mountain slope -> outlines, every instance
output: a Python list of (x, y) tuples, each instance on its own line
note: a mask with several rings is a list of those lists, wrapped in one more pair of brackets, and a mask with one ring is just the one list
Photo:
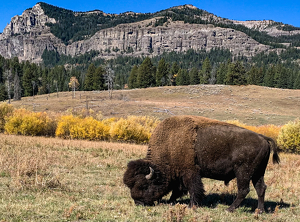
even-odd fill
[(229, 49), (234, 56), (240, 55), (250, 57), (262, 52), (268, 51), (275, 47), (284, 47), (281, 43), (297, 46), (300, 38), (298, 28), (271, 21), (255, 21), (242, 22), (221, 18), (190, 5), (179, 6), (153, 13), (146, 14), (130, 12), (119, 14), (107, 14), (98, 10), (87, 12), (75, 12), (40, 2), (30, 9), (25, 10), (22, 15), (13, 17), (10, 23), (0, 35), (0, 54), (8, 59), (17, 56), (21, 60), (29, 60), (41, 63), (44, 50), (54, 51), (60, 54), (74, 56), (83, 54), (92, 51), (99, 51), (99, 57), (110, 58), (126, 53), (134, 56), (143, 55), (158, 55), (164, 52), (184, 52), (190, 49), (199, 50), (209, 50), (213, 48), (220, 48)]

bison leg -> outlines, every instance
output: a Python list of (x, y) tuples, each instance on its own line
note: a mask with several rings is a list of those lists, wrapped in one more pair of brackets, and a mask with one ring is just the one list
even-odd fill
[(229, 212), (233, 212), (241, 203), (245, 198), (249, 192), (250, 190), (249, 186), (250, 182), (250, 179), (246, 178), (242, 175), (238, 176), (237, 175), (237, 180), (238, 192), (237, 197), (228, 209), (227, 209)]
[(265, 192), (267, 187), (265, 183), (264, 182), (264, 176), (266, 168), (268, 163), (269, 158), (269, 154), (268, 152), (265, 156), (264, 160), (261, 163), (260, 167), (258, 167), (258, 169), (254, 174), (252, 178), (252, 182), (258, 196), (258, 208), (260, 213), (264, 212), (264, 208)]
[(182, 196), (187, 194), (187, 190), (183, 189), (181, 189), (175, 188), (174, 190), (173, 188), (172, 194), (169, 200), (170, 203), (175, 203), (178, 198), (182, 197)]
[(199, 205), (204, 197), (204, 192), (203, 185), (200, 174), (198, 171), (189, 171), (184, 174), (183, 179), (184, 186), (188, 188), (187, 189), (190, 195), (190, 202), (189, 206), (192, 207), (195, 205)]
[(260, 212), (260, 213), (264, 212), (264, 206), (265, 192), (267, 187), (265, 183), (264, 182), (264, 176), (259, 177), (258, 179), (254, 177), (252, 180), (252, 182), (256, 190), (256, 192), (258, 196), (258, 208)]

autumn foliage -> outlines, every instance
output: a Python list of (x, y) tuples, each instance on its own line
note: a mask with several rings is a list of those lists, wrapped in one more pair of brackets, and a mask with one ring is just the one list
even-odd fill
[(29, 111), (25, 109), (15, 109), (10, 116), (7, 117), (6, 122), (4, 128), (6, 133), (9, 134), (23, 135), (38, 136), (53, 136), (51, 132), (53, 132), (53, 128), (56, 128), (56, 124), (55, 120), (50, 118), (47, 113), (43, 112), (39, 112), (37, 113)]
[(277, 141), (279, 145), (280, 149), (286, 152), (296, 153), (300, 154), (300, 119), (296, 119), (295, 121), (290, 121), (288, 124), (284, 125), (280, 131)]
[[(54, 136), (66, 139), (72, 139), (116, 141), (130, 142), (142, 144), (148, 143), (153, 131), (160, 122), (157, 118), (146, 116), (129, 116), (126, 118), (115, 118), (103, 119), (102, 113), (96, 113), (92, 110), (82, 110), (78, 112), (69, 109), (65, 115), (54, 114), (43, 112), (34, 112), (24, 109), (14, 109), (13, 106), (6, 104), (0, 104), (0, 131), (4, 132), (8, 134), (38, 136)], [(237, 120), (228, 120), (227, 122), (245, 128), (272, 138), (276, 141), (281, 150), (285, 152), (300, 153), (300, 120), (298, 119), (283, 126), (270, 125), (252, 126), (245, 124)]]

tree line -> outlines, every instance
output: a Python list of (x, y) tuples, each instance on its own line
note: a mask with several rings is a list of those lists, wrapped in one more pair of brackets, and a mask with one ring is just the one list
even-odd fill
[(113, 70), (110, 66), (103, 66), (96, 67), (93, 63), (89, 65), (87, 71), (80, 71), (73, 67), (69, 67), (61, 65), (58, 65), (50, 68), (43, 65), (38, 65), (34, 63), (30, 63), (29, 61), (23, 62), (19, 62), (18, 58), (16, 57), (12, 59), (6, 59), (0, 55), (0, 101), (9, 100), (21, 100), (22, 97), (39, 95), (72, 90), (83, 90), (87, 91), (96, 90), (104, 90), (111, 81), (108, 80), (115, 78)]
[(153, 65), (151, 59), (147, 56), (140, 65), (134, 65), (130, 73), (128, 80), (128, 88), (143, 88), (156, 86), (177, 85), (215, 84), (236, 85), (246, 85), (248, 84), (279, 88), (300, 89), (300, 70), (286, 67), (284, 64), (280, 63), (260, 67), (254, 64), (250, 65), (248, 64), (244, 65), (244, 62), (239, 60), (234, 62), (229, 59), (227, 61), (212, 65), (212, 63), (207, 56), (201, 65), (201, 69), (195, 66), (189, 69), (183, 68), (176, 62), (170, 64), (166, 62), (164, 58), (161, 58), (157, 67)]
[(55, 52), (45, 50), (43, 58), (45, 63), (39, 65), (28, 62), (19, 62), (18, 58), (6, 59), (0, 56), (0, 101), (13, 99), (18, 100), (25, 96), (31, 96), (71, 90), (86, 90), (123, 89), (126, 85), (130, 88), (142, 88), (158, 86), (175, 85), (212, 84), (242, 85), (251, 84), (279, 88), (300, 89), (300, 68), (297, 62), (300, 58), (300, 49), (288, 48), (280, 54), (274, 52), (266, 53), (261, 53), (251, 58), (241, 57), (243, 56), (233, 57), (229, 50), (219, 49), (213, 49), (207, 52), (203, 51), (188, 50), (186, 53), (178, 53), (174, 52), (166, 53), (151, 58), (147, 57), (120, 56), (112, 60), (95, 59), (99, 53), (95, 51), (87, 54), (74, 57), (59, 55)]

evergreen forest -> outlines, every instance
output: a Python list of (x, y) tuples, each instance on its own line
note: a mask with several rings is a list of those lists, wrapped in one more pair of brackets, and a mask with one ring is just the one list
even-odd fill
[(123, 55), (111, 60), (97, 59), (99, 52), (93, 51), (86, 54), (75, 57), (65, 56), (60, 56), (54, 51), (49, 51), (45, 50), (43, 57), (44, 63), (40, 65), (28, 62), (19, 62), (18, 58), (8, 59), (0, 56), (0, 101), (13, 99), (18, 101), (23, 97), (64, 91), (73, 90), (70, 83), (76, 78), (76, 90), (83, 90), (87, 91), (96, 90), (108, 90), (108, 78), (113, 82), (113, 89), (138, 88), (173, 85), (217, 84), (234, 85), (245, 85), (250, 84), (271, 87), (293, 89), (300, 89), (300, 68), (297, 62), (300, 58), (300, 49), (289, 48), (280, 54), (274, 53), (262, 53), (252, 58), (238, 57), (234, 58), (229, 50), (219, 49), (212, 49), (210, 52), (189, 50), (185, 53), (180, 53), (172, 52), (153, 57), (135, 57)]

